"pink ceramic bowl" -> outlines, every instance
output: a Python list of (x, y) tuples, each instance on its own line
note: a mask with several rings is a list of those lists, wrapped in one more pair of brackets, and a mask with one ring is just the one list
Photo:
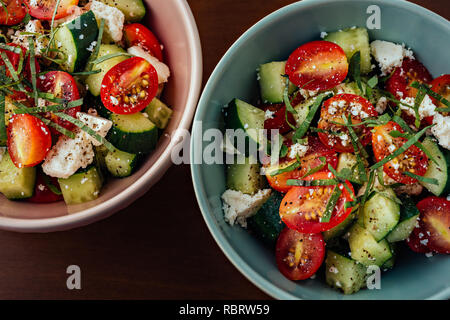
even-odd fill
[(169, 125), (165, 132), (161, 137), (156, 149), (133, 175), (127, 178), (111, 180), (103, 187), (100, 197), (93, 201), (78, 205), (66, 206), (64, 202), (48, 204), (35, 204), (24, 202), (9, 201), (0, 194), (0, 229), (24, 232), (44, 232), (59, 231), (82, 226), (104, 218), (124, 208), (146, 192), (155, 183), (160, 179), (171, 164), (171, 150), (181, 138), (181, 133), (175, 129), (189, 129), (194, 113), (201, 87), (202, 77), (202, 58), (200, 41), (196, 24), (189, 6), (185, 0), (144, 0), (147, 8), (146, 23), (158, 37), (164, 46), (165, 61), (171, 69), (171, 76), (168, 84), (164, 91), (164, 101), (173, 106), (174, 112)]

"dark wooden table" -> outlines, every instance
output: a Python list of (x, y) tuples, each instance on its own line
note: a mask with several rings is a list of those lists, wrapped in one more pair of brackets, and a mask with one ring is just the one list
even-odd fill
[[(270, 299), (236, 270), (219, 249), (206, 227), (196, 202), (188, 166), (173, 166), (159, 183), (143, 197), (124, 210), (103, 221), (79, 229), (49, 234), (22, 234), (0, 231), (0, 299), (241, 299)], [(191, 7), (197, 21), (203, 47), (204, 67), (204, 81), (206, 81), (214, 67), (230, 45), (247, 29), (264, 16), (294, 0), (189, 0)], [(68, 290), (66, 286), (66, 268), (70, 265), (78, 265), (81, 269), (81, 290)], [(415, 0), (420, 4), (449, 19), (450, 15), (448, 0)], [(172, 198), (176, 192), (177, 202)]]

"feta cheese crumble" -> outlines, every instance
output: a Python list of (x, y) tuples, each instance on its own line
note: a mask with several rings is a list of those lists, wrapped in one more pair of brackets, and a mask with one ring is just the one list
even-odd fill
[(299, 157), (303, 157), (305, 155), (309, 148), (307, 145), (299, 144), (301, 143), (298, 143), (294, 144), (290, 147), (289, 158), (294, 159), (295, 159), (298, 154)]
[(95, 14), (96, 19), (104, 19), (105, 23), (105, 34), (111, 38), (115, 42), (119, 42), (122, 38), (123, 27), (125, 19), (124, 13), (118, 9), (114, 7), (105, 4), (99, 1), (93, 0), (90, 6), (90, 10)]
[(450, 150), (450, 116), (444, 116), (439, 113), (434, 114), (433, 123), (434, 124), (436, 125), (431, 128), (431, 131), (436, 138), (437, 138), (439, 145), (449, 150)]
[[(435, 111), (436, 107), (433, 103), (431, 99), (428, 95), (425, 95), (424, 99), (419, 107), (419, 115), (421, 120), (427, 117), (435, 115)], [(409, 105), (413, 107), (415, 103), (415, 98), (411, 97), (406, 97), (399, 100), (403, 103)], [(415, 117), (415, 113), (413, 109), (405, 105), (401, 104), (400, 103), (400, 108), (405, 111), (410, 115)]]
[(231, 225), (234, 225), (236, 222), (246, 229), (247, 223), (246, 219), (254, 215), (267, 200), (271, 193), (271, 189), (267, 189), (259, 190), (256, 194), (252, 195), (245, 194), (239, 191), (228, 189), (222, 195), (224, 216), (226, 221)]
[(378, 63), (382, 73), (382, 75), (386, 75), (390, 73), (395, 67), (399, 67), (402, 63), (404, 58), (407, 57), (413, 59), (413, 54), (411, 50), (406, 49), (404, 45), (399, 45), (391, 42), (379, 40), (375, 40), (370, 44), (371, 52), (375, 59)]

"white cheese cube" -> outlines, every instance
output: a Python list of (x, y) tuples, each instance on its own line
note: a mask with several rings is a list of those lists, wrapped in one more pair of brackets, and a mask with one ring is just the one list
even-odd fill
[[(428, 95), (425, 95), (425, 96), (421, 104), (418, 109), (420, 118), (421, 120), (425, 118), (425, 117), (434, 116), (436, 107), (433, 103), (431, 99)], [(400, 108), (410, 115), (415, 117), (415, 114), (414, 109), (404, 105), (405, 104), (412, 106), (413, 107), (415, 103), (415, 98), (411, 97), (406, 97), (399, 100), (404, 104), (400, 104)]]
[(122, 39), (123, 29), (125, 18), (124, 14), (118, 9), (114, 7), (109, 6), (101, 2), (93, 0), (90, 6), (90, 9), (98, 20), (104, 19), (105, 23), (105, 32), (114, 42), (118, 42)]
[(374, 40), (370, 45), (372, 54), (379, 65), (383, 76), (389, 73), (396, 67), (401, 66), (404, 57), (413, 58), (412, 51), (408, 50), (401, 45), (396, 44), (391, 42), (379, 40)]
[(135, 56), (140, 57), (148, 61), (156, 69), (158, 76), (158, 80), (159, 84), (167, 82), (170, 75), (170, 70), (168, 66), (162, 62), (161, 62), (155, 57), (154, 57), (139, 46), (134, 46), (127, 49), (128, 53)]
[[(89, 113), (77, 112), (77, 118), (84, 123), (98, 134), (103, 137), (105, 137), (112, 126), (112, 121), (95, 115), (87, 114)], [(88, 140), (90, 140), (94, 146), (99, 146), (102, 144), (91, 136), (85, 132), (83, 132)]]
[(434, 114), (433, 123), (434, 124), (436, 125), (431, 128), (431, 131), (438, 141), (441, 146), (449, 150), (450, 150), (450, 116), (444, 116), (439, 113)]
[(79, 168), (85, 168), (94, 161), (94, 151), (91, 142), (86, 137), (83, 131), (77, 129), (75, 138), (72, 139), (64, 135), (60, 136), (57, 142), (48, 153), (42, 165), (42, 169), (48, 176), (59, 178), (67, 178), (74, 174)]
[(223, 207), (225, 219), (230, 225), (234, 225), (235, 222), (239, 223), (242, 227), (246, 228), (247, 224), (246, 219), (250, 217), (256, 213), (267, 200), (270, 196), (272, 190), (270, 189), (259, 190), (256, 194), (252, 195), (245, 194), (239, 191), (231, 190), (229, 189), (224, 192), (222, 196), (223, 203)]

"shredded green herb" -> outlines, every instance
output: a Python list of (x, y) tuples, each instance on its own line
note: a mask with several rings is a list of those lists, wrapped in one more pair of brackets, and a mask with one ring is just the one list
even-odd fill
[(328, 202), (325, 210), (321, 218), (320, 217), (320, 222), (323, 223), (329, 222), (331, 218), (331, 216), (340, 197), (342, 193), (342, 190), (338, 187), (340, 186), (335, 186), (335, 187)]

